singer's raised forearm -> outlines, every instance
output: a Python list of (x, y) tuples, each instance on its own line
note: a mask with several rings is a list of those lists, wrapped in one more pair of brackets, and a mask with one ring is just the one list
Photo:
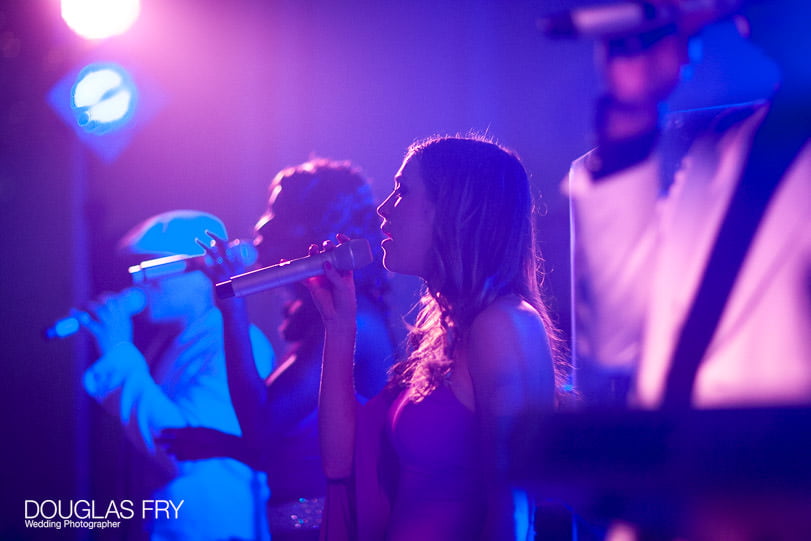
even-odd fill
[(224, 344), (226, 360), (226, 371), (230, 397), (244, 438), (248, 441), (255, 441), (262, 431), (262, 413), (265, 407), (266, 393), (264, 379), (256, 367), (250, 336), (250, 324), (244, 299), (231, 299), (220, 304), (223, 320)]
[(323, 468), (328, 479), (342, 479), (351, 475), (353, 462), (357, 403), (355, 396), (353, 373), (353, 364), (356, 329), (354, 321), (346, 321), (338, 325), (328, 325), (325, 331), (325, 336), (321, 382), (319, 397), (319, 428)]

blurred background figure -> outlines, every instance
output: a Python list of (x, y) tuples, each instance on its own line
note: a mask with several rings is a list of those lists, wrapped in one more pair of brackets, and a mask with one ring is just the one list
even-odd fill
[[(664, 429), (660, 434), (680, 434), (667, 439), (667, 449), (692, 449), (645, 455), (636, 469), (648, 469), (659, 487), (641, 496), (632, 489), (620, 490), (624, 502), (611, 508), (631, 512), (656, 538), (723, 539), (806, 539), (811, 533), (807, 484), (799, 491), (796, 452), (780, 438), (766, 438), (773, 444), (767, 448), (751, 413), (737, 411), (716, 428), (728, 427), (736, 443), (725, 453), (710, 413), (681, 415), (689, 409), (809, 406), (811, 397), (811, 231), (806, 204), (811, 198), (811, 66), (805, 54), (811, 44), (811, 5), (800, 0), (754, 1), (741, 2), (734, 17), (742, 32), (774, 62), (780, 81), (767, 101), (662, 116), (663, 103), (677, 86), (687, 58), (687, 41), (695, 29), (729, 14), (722, 10), (690, 13), (661, 27), (606, 39), (598, 50), (605, 91), (596, 106), (597, 148), (574, 163), (564, 188), (572, 198), (577, 362), (587, 398), (626, 404), (639, 408), (664, 410), (670, 417), (617, 416), (614, 436), (640, 453), (644, 424), (623, 425), (624, 419), (677, 420), (682, 430)], [(712, 460), (735, 465), (710, 488), (701, 467)], [(600, 490), (615, 470), (593, 476), (592, 483)], [(666, 1), (653, 4), (679, 9), (690, 2)], [(624, 526), (615, 532), (630, 540), (636, 528)], [(772, 468), (767, 476), (752, 468)]]
[[(163, 440), (169, 452), (181, 459), (195, 460), (213, 456), (234, 456), (267, 473), (271, 493), (268, 514), (273, 539), (318, 539), (326, 482), (321, 466), (317, 427), (317, 411), (324, 329), (310, 295), (302, 284), (294, 284), (274, 292), (264, 310), (280, 310), (284, 314), (279, 330), (287, 346), (276, 368), (268, 378), (256, 369), (247, 334), (248, 314), (244, 298), (233, 298), (218, 301), (224, 317), (229, 386), (242, 431), (242, 438), (236, 438), (211, 430), (192, 428), (165, 431)], [(340, 233), (371, 240), (375, 262), (358, 271), (358, 340), (356, 346), (356, 390), (362, 401), (375, 394), (385, 385), (387, 368), (395, 355), (394, 341), (388, 326), (388, 310), (385, 298), (388, 288), (386, 272), (381, 265), (379, 241), (381, 235), (370, 186), (360, 172), (349, 163), (317, 159), (280, 171), (270, 184), (267, 210), (256, 223), (254, 242), (259, 250), (259, 266), (278, 264), (280, 260), (306, 256), (309, 245)], [(224, 257), (224, 264), (209, 271), (213, 282), (222, 281), (245, 270)], [(226, 243), (220, 237), (211, 247), (212, 257), (224, 256)]]
[[(179, 507), (178, 518), (152, 520), (148, 527), (153, 540), (205, 540), (268, 539), (263, 510), (267, 496), (264, 475), (233, 459), (222, 457), (186, 462), (174, 460), (154, 441), (160, 430), (169, 427), (197, 426), (208, 427), (232, 434), (240, 434), (240, 429), (230, 400), (226, 377), (221, 314), (214, 304), (213, 288), (203, 271), (192, 271), (149, 280), (139, 286), (145, 297), (143, 316), (137, 316), (138, 336), (134, 333), (132, 293), (103, 295), (87, 305), (85, 313), (74, 312), (93, 337), (100, 356), (84, 374), (84, 386), (87, 392), (118, 418), (134, 444), (154, 459), (160, 470), (161, 481), (152, 494), (152, 498), (170, 500)], [(133, 262), (170, 255), (202, 255), (203, 251), (193, 240), (209, 231), (226, 238), (225, 226), (216, 216), (197, 211), (179, 210), (160, 214), (143, 221), (122, 238), (119, 244), (120, 254)], [(256, 354), (256, 370), (265, 375), (270, 371), (273, 355), (269, 342), (257, 328), (250, 327), (250, 341)]]
[[(572, 195), (576, 245), (575, 269), (578, 358), (603, 370), (628, 373), (631, 380), (631, 403), (645, 407), (694, 405), (700, 407), (808, 404), (811, 400), (811, 342), (807, 339), (811, 321), (811, 234), (804, 202), (811, 198), (811, 153), (807, 145), (811, 121), (811, 68), (802, 53), (811, 42), (805, 23), (811, 14), (807, 3), (795, 0), (745, 2), (737, 20), (753, 42), (777, 64), (781, 80), (772, 97), (764, 102), (676, 116), (660, 136), (660, 106), (677, 85), (694, 20), (684, 27), (675, 24), (669, 31), (615, 39), (603, 44), (599, 53), (607, 90), (596, 106), (598, 148), (574, 164), (565, 188)], [(662, 163), (684, 154), (673, 151), (674, 131), (690, 131), (695, 144), (679, 163)], [(675, 170), (675, 178), (663, 178), (662, 170)]]

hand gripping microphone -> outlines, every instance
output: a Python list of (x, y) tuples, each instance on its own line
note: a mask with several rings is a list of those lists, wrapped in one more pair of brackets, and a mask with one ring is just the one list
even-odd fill
[(230, 280), (216, 284), (216, 293), (219, 298), (241, 297), (269, 289), (286, 285), (323, 274), (323, 264), (328, 261), (339, 271), (355, 270), (372, 262), (373, 258), (369, 241), (365, 239), (354, 239), (339, 245), (333, 250), (284, 262), (280, 264), (233, 276)]
[[(145, 293), (140, 289), (135, 287), (131, 287), (123, 290), (116, 295), (123, 311), (130, 316), (136, 315), (145, 309), (147, 302)], [(77, 333), (81, 328), (80, 316), (71, 315), (60, 319), (55, 322), (43, 331), (44, 338), (51, 340), (65, 338)], [(83, 313), (84, 317), (90, 317)]]
[[(211, 257), (207, 255), (190, 256), (186, 255), (174, 255), (145, 261), (137, 265), (129, 267), (128, 271), (131, 276), (133, 283), (138, 284), (146, 281), (191, 271), (203, 269), (213, 264)], [(258, 256), (256, 248), (251, 241), (237, 239), (227, 244), (227, 257), (241, 262), (246, 267), (255, 263)]]

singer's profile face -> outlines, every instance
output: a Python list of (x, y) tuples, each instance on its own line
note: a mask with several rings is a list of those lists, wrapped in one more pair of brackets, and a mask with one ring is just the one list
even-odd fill
[(259, 266), (277, 265), (282, 259), (289, 260), (305, 256), (308, 245), (305, 239), (306, 229), (298, 223), (301, 219), (291, 213), (296, 209), (285, 208), (284, 204), (279, 202), (283, 190), (282, 183), (274, 181), (270, 191), (270, 196), (266, 212), (262, 215), (254, 227), (256, 243), (259, 255)]
[(384, 251), (383, 264), (389, 271), (427, 278), (435, 212), (435, 207), (428, 198), (418, 159), (412, 158), (406, 160), (396, 174), (393, 191), (376, 210), (383, 219), (381, 229), (386, 237), (381, 244)]

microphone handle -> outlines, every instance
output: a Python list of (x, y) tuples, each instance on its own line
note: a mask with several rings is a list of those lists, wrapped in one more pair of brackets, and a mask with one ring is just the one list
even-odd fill
[(329, 261), (335, 266), (331, 253), (325, 253), (288, 261), (280, 264), (260, 269), (232, 277), (229, 281), (217, 284), (216, 289), (218, 297), (225, 298), (236, 296), (240, 297), (301, 281), (307, 278), (323, 274), (323, 265), (325, 261)]
[[(621, 2), (617, 3), (587, 6), (551, 15), (540, 19), (537, 24), (548, 37), (604, 37), (619, 34), (653, 24), (663, 18), (659, 8), (647, 2)], [(672, 13), (667, 14), (672, 17)]]
[(346, 243), (338, 246), (333, 250), (284, 262), (280, 264), (233, 276), (230, 280), (216, 284), (216, 294), (220, 298), (240, 297), (301, 281), (307, 278), (324, 274), (323, 265), (327, 260), (338, 270), (353, 270), (372, 262), (371, 248), (367, 239), (354, 239)]
[(746, 0), (683, 0), (673, 5), (660, 5), (648, 1), (628, 0), (614, 3), (605, 3), (581, 7), (540, 18), (537, 22), (543, 33), (550, 37), (557, 38), (567, 37), (574, 38), (581, 37), (601, 39), (615, 39), (639, 35), (669, 25), (676, 24), (695, 31), (710, 23), (730, 15), (739, 9)]
[[(163, 278), (195, 270), (203, 269), (214, 264), (208, 255), (189, 256), (185, 255), (173, 255), (144, 261), (136, 265), (129, 267), (128, 271), (131, 276), (133, 283), (138, 284), (151, 280)], [(255, 263), (258, 256), (257, 250), (251, 241), (237, 239), (229, 243), (227, 250), (228, 257), (238, 260), (247, 267)]]

